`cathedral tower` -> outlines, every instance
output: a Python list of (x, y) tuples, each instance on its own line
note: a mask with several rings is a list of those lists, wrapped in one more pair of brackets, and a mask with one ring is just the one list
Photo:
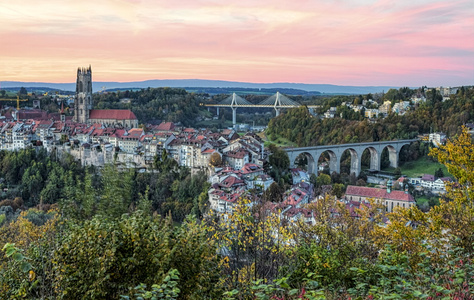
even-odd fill
[(84, 123), (89, 123), (89, 112), (92, 108), (92, 85), (91, 66), (88, 68), (78, 68), (77, 73), (76, 90), (74, 108), (75, 112), (74, 119), (75, 122)]

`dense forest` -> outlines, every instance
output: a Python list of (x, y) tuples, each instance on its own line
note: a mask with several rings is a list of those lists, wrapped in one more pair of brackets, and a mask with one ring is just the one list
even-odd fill
[[(247, 198), (241, 199), (231, 215), (222, 219), (212, 213), (201, 215), (199, 194), (205, 191), (202, 176), (188, 177), (186, 170), (181, 170), (164, 157), (155, 160), (156, 171), (149, 175), (108, 166), (99, 172), (56, 158), (48, 158), (43, 152), (32, 149), (24, 152), (2, 154), (2, 174), (9, 193), (23, 176), (49, 171), (48, 180), (37, 182), (37, 190), (28, 190), (27, 202), (37, 207), (27, 210), (18, 195), (0, 210), (0, 299), (286, 299), (472, 299), (474, 271), (473, 253), (474, 245), (474, 166), (473, 141), (466, 129), (458, 138), (429, 154), (448, 167), (459, 183), (448, 187), (447, 199), (425, 214), (415, 207), (385, 214), (383, 207), (375, 202), (350, 211), (329, 195), (308, 206), (316, 221), (312, 224), (284, 219), (278, 214), (271, 214), (267, 208), (279, 204), (270, 196), (253, 206)], [(56, 190), (59, 200), (47, 207), (47, 195)], [(190, 203), (188, 208), (173, 216), (173, 210), (181, 209)], [(159, 191), (151, 183), (162, 179)], [(178, 226), (172, 221), (183, 217), (188, 214)], [(165, 183), (161, 176), (170, 176)]]
[[(392, 113), (385, 118), (379, 119), (375, 123), (370, 122), (359, 113), (354, 112), (346, 107), (339, 107), (339, 115), (342, 114), (342, 118), (338, 117), (326, 119), (312, 116), (305, 107), (292, 109), (269, 122), (266, 134), (272, 140), (276, 139), (281, 136), (295, 143), (299, 146), (312, 146), (345, 143), (350, 143), (414, 138), (419, 134), (442, 131), (450, 137), (459, 132), (460, 126), (470, 122), (474, 122), (474, 88), (461, 88), (456, 95), (452, 95), (450, 99), (443, 102), (439, 93), (428, 93), (427, 101), (422, 103), (402, 116)], [(362, 96), (354, 98), (339, 96), (326, 100), (322, 110), (334, 106), (338, 106), (344, 101), (351, 99), (356, 102), (361, 100)], [(395, 102), (404, 99), (406, 91), (402, 89), (398, 93), (394, 92), (387, 95), (385, 99)]]
[(192, 213), (199, 217), (203, 211), (209, 186), (204, 173), (199, 176), (191, 176), (189, 168), (179, 167), (174, 159), (168, 158), (166, 153), (161, 157), (155, 159), (153, 172), (139, 173), (132, 168), (122, 172), (115, 166), (108, 166), (100, 170), (93, 167), (84, 168), (70, 156), (66, 154), (61, 157), (50, 156), (43, 147), (36, 149), (27, 149), (14, 152), (0, 151), (1, 185), (4, 191), (1, 196), (0, 208), (9, 206), (14, 208), (6, 213), (8, 219), (15, 217), (15, 212), (26, 208), (42, 206), (46, 210), (52, 205), (65, 207), (64, 213), (68, 213), (72, 216), (90, 216), (97, 213), (104, 216), (111, 215), (118, 216), (131, 210), (138, 205), (139, 199), (145, 198), (149, 203), (151, 209), (163, 216), (170, 214), (174, 221), (181, 222), (188, 214)]

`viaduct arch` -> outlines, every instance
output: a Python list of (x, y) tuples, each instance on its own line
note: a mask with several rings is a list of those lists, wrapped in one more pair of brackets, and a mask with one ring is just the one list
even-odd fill
[(295, 161), (298, 156), (302, 154), (306, 155), (308, 159), (308, 172), (311, 174), (317, 174), (317, 163), (320, 157), (324, 152), (328, 152), (330, 160), (329, 165), (330, 172), (335, 172), (340, 173), (340, 162), (342, 154), (347, 150), (350, 152), (351, 159), (350, 172), (355, 173), (356, 177), (360, 174), (362, 157), (363, 152), (367, 149), (370, 154), (370, 168), (376, 170), (380, 170), (382, 152), (386, 147), (389, 153), (390, 167), (398, 167), (399, 155), (401, 148), (417, 140), (415, 139), (408, 140), (402, 140), (375, 142), (357, 143), (319, 146), (292, 148), (283, 149), (288, 153), (291, 168), (295, 168)]

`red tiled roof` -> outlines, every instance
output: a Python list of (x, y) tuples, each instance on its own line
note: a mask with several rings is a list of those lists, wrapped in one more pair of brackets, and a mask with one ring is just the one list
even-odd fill
[(174, 129), (175, 127), (175, 125), (171, 122), (162, 122), (162, 123), (157, 126), (159, 127), (156, 127), (156, 130), (161, 131), (170, 131)]
[(17, 115), (17, 119), (19, 120), (32, 119), (39, 120), (43, 120), (48, 118), (48, 113), (44, 111), (38, 109), (34, 109), (32, 110), (22, 110), (18, 111)]
[(424, 174), (422, 178), (421, 179), (421, 180), (428, 181), (435, 181), (435, 176), (430, 174)]
[(249, 153), (245, 150), (238, 149), (240, 150), (235, 152), (234, 151), (230, 151), (224, 154), (228, 157), (239, 159), (243, 159)]
[(217, 151), (214, 149), (207, 149), (204, 151), (202, 151), (202, 154), (213, 153)]
[(377, 199), (385, 199), (403, 201), (411, 202), (415, 202), (413, 196), (402, 191), (392, 191), (389, 193), (384, 189), (366, 187), (354, 186), (348, 186), (346, 191), (346, 195), (351, 195)]
[(235, 185), (243, 185), (244, 183), (244, 181), (240, 179), (233, 176), (230, 176), (221, 182), (221, 186), (227, 187), (231, 187)]
[(115, 137), (120, 138), (125, 134), (125, 130), (123, 129), (118, 129), (114, 132), (115, 133), (109, 136), (111, 137)]
[(135, 120), (137, 119), (135, 115), (132, 111), (128, 110), (110, 109), (106, 109), (108, 110), (90, 110), (89, 119), (105, 119), (126, 120)]
[(259, 172), (263, 171), (263, 168), (255, 164), (250, 163), (246, 163), (241, 169), (242, 173), (245, 174), (257, 172)]

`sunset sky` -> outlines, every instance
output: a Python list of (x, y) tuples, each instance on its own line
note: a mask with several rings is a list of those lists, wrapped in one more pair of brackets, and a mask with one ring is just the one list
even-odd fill
[(196, 0), (42, 0), (1, 0), (0, 5), (0, 81), (74, 82), (77, 68), (92, 65), (93, 81), (138, 81), (152, 79), (207, 79), (266, 83), (275, 82), (313, 83), (346, 85), (437, 86), (474, 85), (474, 4), (472, 0), (393, 0), (297, 0), (287, 1), (265, 0), (214, 1)]

